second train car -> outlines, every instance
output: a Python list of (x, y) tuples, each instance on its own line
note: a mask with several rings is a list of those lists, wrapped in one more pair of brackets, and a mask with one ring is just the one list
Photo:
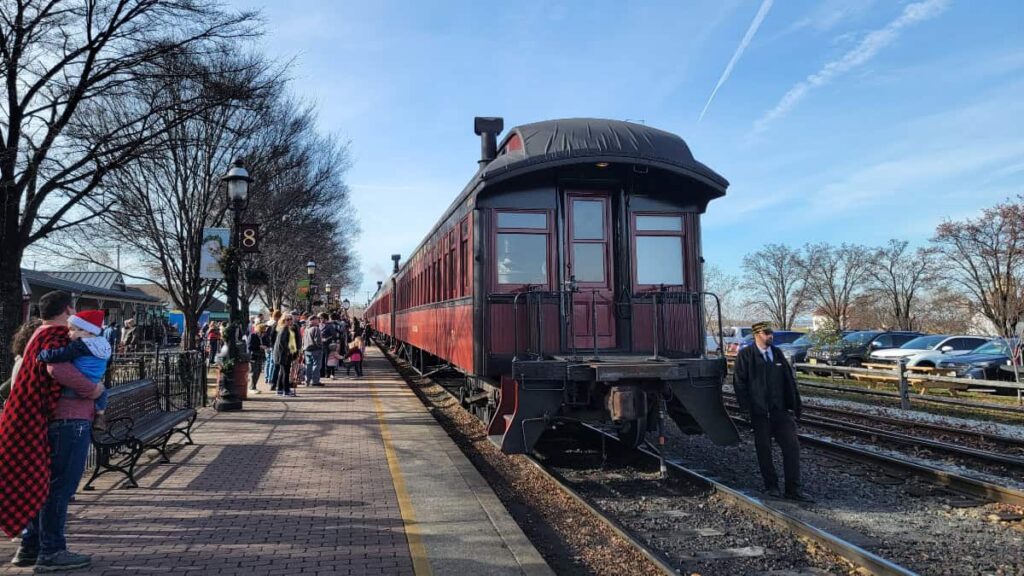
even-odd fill
[(729, 182), (696, 159), (680, 136), (644, 125), (605, 119), (566, 119), (537, 122), (512, 128), (498, 144), (502, 118), (476, 118), (474, 129), (481, 139), (481, 155), (476, 173), (404, 264), (395, 255), (394, 274), (378, 288), (365, 314), (378, 335), (421, 370), (448, 365), (464, 374), (460, 395), (466, 406), (486, 422), (489, 437), (507, 453), (528, 453), (544, 432), (563, 420), (615, 426), (621, 439), (638, 446), (649, 432), (658, 432), (667, 415), (686, 433), (704, 433), (719, 445), (736, 443), (738, 435), (721, 402), (721, 388), (725, 374), (725, 360), (706, 355), (705, 318), (715, 302), (703, 289), (700, 217), (711, 201), (724, 195)]

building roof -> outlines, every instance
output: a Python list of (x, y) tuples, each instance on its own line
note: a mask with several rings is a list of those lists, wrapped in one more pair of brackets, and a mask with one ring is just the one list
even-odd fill
[(74, 281), (52, 275), (52, 273), (22, 269), (23, 287), (38, 286), (55, 290), (64, 290), (81, 296), (92, 297), (110, 300), (117, 300), (155, 304), (159, 303), (160, 299), (149, 295), (138, 289), (126, 287), (122, 289), (115, 288), (109, 289), (102, 288), (92, 284)]
[(120, 290), (125, 284), (123, 276), (120, 272), (112, 271), (41, 271), (44, 273), (55, 278), (88, 285), (107, 290)]

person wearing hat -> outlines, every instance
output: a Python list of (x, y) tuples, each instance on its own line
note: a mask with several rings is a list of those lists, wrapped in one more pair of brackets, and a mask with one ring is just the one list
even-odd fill
[(780, 496), (778, 477), (773, 463), (771, 440), (775, 439), (782, 451), (785, 482), (785, 498), (799, 501), (810, 501), (801, 491), (798, 442), (795, 418), (799, 418), (801, 410), (801, 401), (793, 372), (781, 350), (773, 346), (773, 332), (770, 322), (760, 322), (753, 325), (754, 344), (741, 350), (737, 356), (734, 369), (734, 389), (741, 409), (749, 413), (754, 436), (757, 458), (767, 494), (771, 496)]
[[(94, 383), (101, 383), (112, 355), (112, 348), (106, 338), (102, 336), (104, 315), (103, 310), (88, 310), (78, 312), (68, 318), (69, 336), (71, 341), (68, 346), (44, 350), (38, 354), (39, 361), (50, 364), (72, 363), (80, 373)], [(106, 430), (105, 409), (108, 402), (108, 392), (105, 388), (101, 395), (95, 399), (95, 417), (93, 421), (93, 429)], [(68, 388), (62, 388), (62, 394), (75, 397), (76, 393)]]

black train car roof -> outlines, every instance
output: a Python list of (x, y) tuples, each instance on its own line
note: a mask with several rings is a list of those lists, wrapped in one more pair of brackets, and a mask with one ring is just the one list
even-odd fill
[(503, 154), (488, 164), (479, 175), (484, 183), (526, 171), (585, 161), (602, 162), (621, 162), (651, 166), (698, 180), (714, 190), (713, 198), (724, 195), (728, 181), (705, 165), (695, 160), (685, 141), (677, 135), (644, 125), (615, 120), (583, 118), (544, 121), (513, 127), (503, 139), (499, 150), (503, 149), (513, 137), (519, 136), (523, 145), (522, 150)]
[(437, 229), (468, 197), (477, 195), (485, 186), (532, 172), (585, 162), (615, 162), (648, 166), (693, 180), (704, 185), (707, 201), (724, 195), (729, 182), (710, 168), (696, 160), (684, 140), (675, 134), (640, 124), (608, 119), (575, 118), (542, 121), (514, 127), (505, 136), (498, 147), (500, 152), (515, 135), (522, 139), (523, 150), (500, 155), (478, 171), (422, 240), (401, 265), (399, 275)]

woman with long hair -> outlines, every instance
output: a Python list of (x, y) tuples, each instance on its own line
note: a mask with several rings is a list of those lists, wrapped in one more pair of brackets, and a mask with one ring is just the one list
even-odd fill
[(273, 349), (273, 356), (275, 365), (274, 378), (278, 396), (295, 396), (291, 388), (291, 368), (293, 359), (298, 353), (298, 341), (292, 330), (293, 319), (291, 315), (287, 314), (281, 316), (277, 326), (277, 337)]

